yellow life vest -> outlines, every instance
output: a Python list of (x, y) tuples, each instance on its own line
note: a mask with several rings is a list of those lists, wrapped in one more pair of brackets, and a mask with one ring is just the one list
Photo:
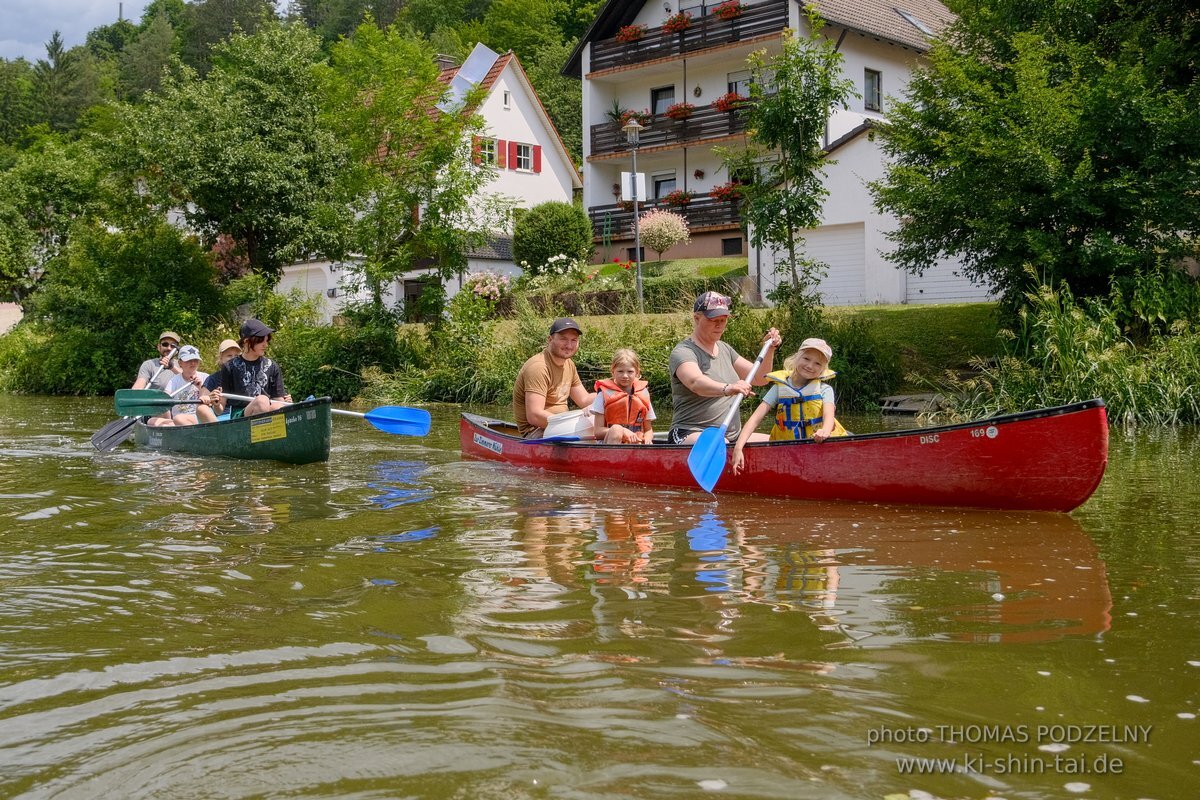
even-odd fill
[(621, 425), (636, 433), (643, 431), (646, 415), (650, 408), (650, 399), (647, 388), (648, 382), (639, 380), (634, 382), (632, 393), (621, 388), (611, 379), (596, 380), (594, 388), (603, 395), (606, 426)]
[[(770, 433), (770, 440), (775, 441), (783, 440), (790, 441), (809, 439), (823, 425), (823, 403), (821, 394), (822, 382), (832, 378), (837, 374), (829, 369), (818, 379), (811, 381), (799, 389), (790, 382), (791, 373), (785, 369), (767, 374), (766, 379), (778, 386), (778, 402), (775, 408), (775, 423)], [(847, 436), (846, 431), (836, 419), (831, 437)]]

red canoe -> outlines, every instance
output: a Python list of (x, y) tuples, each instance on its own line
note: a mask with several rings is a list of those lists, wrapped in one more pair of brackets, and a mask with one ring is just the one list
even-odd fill
[[(714, 491), (767, 495), (781, 498), (1068, 512), (1088, 499), (1100, 483), (1107, 463), (1108, 431), (1104, 401), (1095, 400), (948, 426), (858, 435), (816, 442), (774, 442), (750, 444), (745, 449), (746, 466), (741, 475), (734, 475), (727, 463)], [(699, 489), (686, 463), (691, 445), (605, 445), (588, 442), (531, 443), (517, 437), (514, 424), (463, 413), (460, 423), (460, 440), (463, 456), (605, 480)]]

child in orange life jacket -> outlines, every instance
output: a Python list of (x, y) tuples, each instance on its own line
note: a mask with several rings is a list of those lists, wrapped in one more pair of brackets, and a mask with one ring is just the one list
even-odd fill
[(774, 411), (776, 420), (769, 436), (772, 441), (798, 441), (808, 439), (821, 443), (831, 436), (846, 436), (847, 432), (835, 418), (835, 394), (833, 388), (826, 382), (836, 374), (827, 367), (832, 355), (831, 347), (822, 339), (810, 338), (803, 341), (799, 350), (784, 362), (785, 369), (766, 375), (771, 387), (742, 429), (735, 446), (732, 461), (734, 473), (739, 475), (744, 466), (743, 449), (751, 434), (769, 411)]
[(595, 384), (596, 396), (590, 409), (594, 419), (594, 430), (596, 439), (606, 444), (651, 444), (653, 435), (652, 422), (656, 417), (648, 392), (646, 382), (640, 380), (641, 368), (640, 360), (634, 350), (623, 348), (614, 353), (611, 368), (613, 378), (597, 380)]

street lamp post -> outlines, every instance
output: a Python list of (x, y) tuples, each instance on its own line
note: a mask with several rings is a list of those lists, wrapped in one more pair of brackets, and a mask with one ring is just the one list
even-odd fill
[(645, 127), (632, 117), (622, 128), (632, 149), (632, 186), (633, 220), (635, 240), (635, 262), (636, 266), (635, 281), (639, 315), (644, 313), (640, 235), (637, 158), (640, 131)]

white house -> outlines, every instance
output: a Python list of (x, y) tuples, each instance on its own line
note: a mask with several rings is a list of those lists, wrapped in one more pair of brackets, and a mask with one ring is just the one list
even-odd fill
[[(757, 300), (774, 287), (777, 253), (749, 250), (736, 203), (721, 198), (719, 188), (731, 181), (713, 147), (745, 146), (744, 113), (723, 107), (723, 95), (749, 96), (750, 74), (745, 61), (753, 50), (780, 53), (782, 31), (808, 29), (803, 3), (793, 0), (741, 0), (742, 10), (731, 18), (716, 11), (718, 4), (689, 0), (607, 0), (562, 72), (583, 79), (584, 159), (584, 204), (592, 218), (599, 258), (633, 257), (632, 210), (620, 200), (620, 173), (631, 169), (632, 147), (613, 119), (617, 111), (647, 111), (652, 117), (641, 134), (637, 155), (638, 171), (646, 175), (647, 206), (668, 205), (671, 192), (691, 193), (689, 203), (676, 209), (688, 217), (693, 243), (671, 250), (674, 257), (746, 254), (749, 264), (748, 296)], [(865, 184), (883, 176), (885, 157), (868, 133), (873, 122), (884, 118), (892, 98), (904, 95), (913, 70), (929, 47), (929, 39), (953, 19), (938, 0), (811, 0), (825, 24), (822, 33), (834, 41), (844, 57), (844, 69), (862, 96), (830, 117), (824, 143), (831, 160), (825, 184), (830, 193), (823, 207), (823, 224), (815, 230), (797, 232), (806, 239), (805, 254), (829, 264), (829, 273), (819, 288), (828, 304), (965, 301), (988, 298), (988, 288), (975, 286), (957, 272), (956, 262), (946, 262), (918, 277), (902, 271), (883, 258), (890, 247), (885, 234), (896, 227), (897, 220), (876, 210)], [(682, 30), (664, 30), (664, 23), (681, 12), (692, 17)]]
[[(497, 176), (482, 190), (484, 195), (502, 195), (514, 201), (517, 208), (528, 208), (549, 201), (572, 202), (575, 192), (582, 187), (581, 177), (514, 52), (498, 55), (479, 43), (461, 67), (444, 60), (439, 80), (448, 86), (452, 95), (460, 96), (473, 85), (481, 85), (486, 93), (476, 110), (484, 120), (486, 133), (472, 142), (477, 158), (487, 159), (497, 166)], [(346, 283), (346, 263), (315, 259), (286, 266), (276, 290), (284, 294), (295, 288), (322, 298), (323, 316), (327, 322), (348, 298)], [(487, 270), (515, 277), (521, 275), (511, 256), (511, 223), (506, 230), (497, 230), (487, 243), (469, 255), (467, 271), (445, 285), (447, 297), (456, 294), (467, 274)], [(401, 275), (387, 294), (396, 302), (412, 301), (436, 276), (431, 268)], [(441, 104), (450, 109), (453, 103)]]

